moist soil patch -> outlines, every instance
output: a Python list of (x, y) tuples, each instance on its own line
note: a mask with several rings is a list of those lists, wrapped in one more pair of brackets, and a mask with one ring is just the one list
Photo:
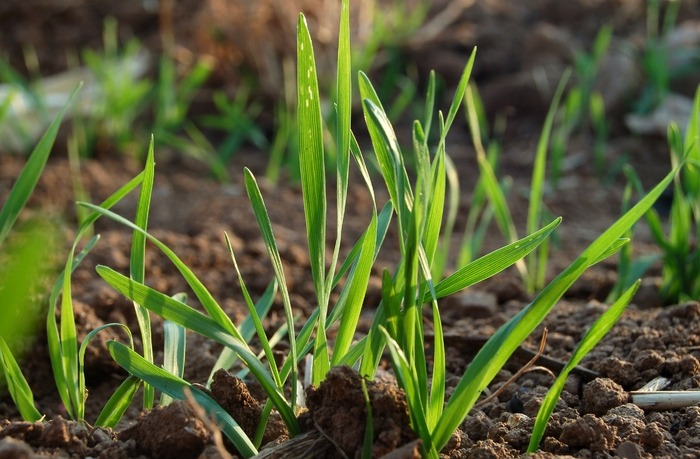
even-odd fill
[[(535, 458), (605, 458), (700, 457), (700, 406), (661, 411), (645, 411), (630, 402), (629, 393), (660, 375), (671, 380), (668, 390), (697, 390), (700, 385), (700, 303), (664, 305), (658, 295), (660, 267), (657, 263), (648, 272), (636, 297), (620, 321), (570, 376)], [(449, 85), (459, 74), (473, 43), (481, 46), (474, 74), (490, 114), (505, 110), (512, 116), (504, 143), (500, 175), (513, 178), (509, 200), (522, 235), (532, 161), (548, 95), (536, 96), (532, 69), (539, 65), (555, 82), (580, 48), (590, 41), (605, 19), (614, 25), (616, 36), (632, 43), (645, 33), (644, 2), (562, 2), (540, 0), (521, 4), (510, 2), (476, 2), (432, 39), (405, 44), (405, 54), (419, 64), (419, 72), (435, 67)], [(45, 420), (37, 423), (22, 422), (7, 393), (0, 400), (0, 457), (213, 458), (237, 453), (196, 408), (185, 401), (141, 413), (137, 400), (114, 430), (90, 427), (103, 405), (126, 375), (112, 360), (104, 345), (108, 339), (125, 339), (117, 332), (104, 332), (87, 347), (86, 362), (88, 401), (85, 425), (69, 421), (55, 389), (43, 330), (27, 342), (22, 366)], [(228, 233), (243, 276), (254, 297), (260, 296), (272, 278), (272, 270), (241, 181), (243, 164), (262, 178), (266, 158), (257, 151), (241, 151), (228, 166), (233, 180), (223, 185), (211, 179), (205, 167), (170, 149), (157, 150), (156, 181), (149, 224), (150, 231), (179, 255), (238, 324), (247, 311), (223, 237)], [(524, 453), (540, 403), (554, 377), (590, 325), (606, 308), (604, 301), (617, 278), (614, 258), (593, 267), (577, 282), (532, 336), (514, 353), (441, 454), (447, 458), (516, 458)], [(348, 367), (334, 369), (324, 384), (306, 389), (306, 410), (300, 418), (304, 433), (291, 439), (275, 414), (267, 425), (260, 457), (360, 457), (369, 405), (374, 422), (372, 457), (419, 458), (421, 447), (410, 427), (404, 398), (386, 361), (375, 381), (366, 381), (367, 403), (361, 378)], [(618, 175), (604, 185), (592, 167), (592, 138), (582, 135), (572, 140), (559, 188), (547, 192), (544, 200), (551, 214), (565, 217), (550, 259), (548, 278), (558, 273), (619, 215), (624, 183)], [(158, 15), (144, 10), (142, 2), (126, 1), (108, 12), (96, 7), (55, 11), (54, 3), (38, 2), (42, 15), (30, 15), (23, 2), (10, 0), (0, 5), (1, 42), (18, 66), (22, 43), (35, 43), (45, 69), (62, 70), (64, 65), (50, 52), (41, 28), (55, 31), (63, 47), (76, 46), (62, 27), (101, 24), (83, 28), (85, 44), (99, 46), (102, 17), (111, 11), (123, 25), (122, 34), (139, 36), (157, 52)], [(509, 271), (441, 302), (446, 339), (449, 394), (486, 338), (530, 301), (515, 271)], [(98, 326), (117, 321), (138, 330), (132, 305), (102, 282), (93, 269), (100, 263), (128, 273), (131, 233), (102, 218), (94, 228), (102, 239), (73, 275), (73, 292), (79, 341)], [(292, 301), (301, 323), (313, 311), (313, 287), (307, 253), (300, 187), (289, 179), (275, 186), (260, 180), (284, 264)], [(611, 163), (625, 153), (646, 187), (653, 185), (670, 167), (664, 138), (631, 136), (621, 121), (630, 91), (643, 83), (634, 72), (624, 73), (625, 89), (604, 84), (614, 125), (606, 150)], [(68, 162), (59, 143), (22, 220), (50, 215), (64, 241), (57, 264), (64, 261), (76, 219)], [(255, 382), (218, 372), (209, 391), (250, 435), (257, 427), (265, 397)], [(119, 156), (105, 155), (83, 161), (80, 178), (91, 199), (98, 203), (140, 171), (140, 162)], [(457, 227), (462, 229), (477, 170), (466, 126), (458, 125), (449, 139), (448, 151), (458, 166), (463, 194)], [(204, 385), (222, 348), (192, 333), (188, 337), (185, 379)], [(148, 246), (146, 283), (165, 293), (191, 292), (176, 270), (156, 248)], [(360, 185), (351, 187), (346, 232), (353, 242), (368, 224), (372, 200)], [(380, 297), (381, 270), (397, 258), (398, 247), (389, 240), (380, 254), (359, 328), (366, 332)], [(0, 152), (0, 197), (5, 197), (25, 160)], [(536, 364), (542, 367), (509, 381), (531, 358), (546, 327), (548, 334), (544, 352)], [(191, 25), (177, 29), (181, 45), (200, 54), (204, 45)], [(634, 238), (635, 255), (658, 253), (642, 223)], [(281, 305), (276, 304), (263, 325), (270, 334), (285, 323)], [(133, 219), (137, 198), (130, 195), (114, 211)], [(496, 249), (505, 242), (494, 227), (487, 236), (483, 250)], [(679, 18), (686, 21), (698, 16), (697, 2), (684, 2)], [(162, 323), (154, 317), (154, 349), (163, 348)], [(173, 20), (186, 22), (185, 5), (193, 2), (177, 3)], [(209, 15), (202, 5), (188, 5), (194, 14)], [(612, 71), (627, 71), (623, 61), (615, 61)], [(235, 81), (222, 67), (220, 81)], [(203, 2), (211, 11), (218, 2)]]

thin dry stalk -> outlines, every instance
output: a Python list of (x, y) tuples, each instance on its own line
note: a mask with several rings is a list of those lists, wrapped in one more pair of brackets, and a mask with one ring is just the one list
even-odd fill
[(526, 373), (534, 371), (542, 371), (550, 375), (553, 380), (557, 378), (551, 370), (543, 366), (534, 366), (535, 362), (541, 357), (544, 352), (548, 331), (545, 327), (543, 332), (539, 347), (536, 353), (530, 361), (529, 361), (513, 375), (497, 390), (476, 404), (476, 406), (482, 406), (495, 398), (499, 395), (509, 386)]

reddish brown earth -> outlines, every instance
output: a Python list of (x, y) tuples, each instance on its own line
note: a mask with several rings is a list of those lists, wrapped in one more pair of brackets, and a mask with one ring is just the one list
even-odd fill
[[(424, 35), (403, 45), (407, 57), (422, 74), (435, 67), (448, 84), (455, 81), (474, 44), (480, 45), (474, 76), (490, 112), (506, 111), (510, 115), (500, 173), (514, 178), (510, 200), (522, 234), (527, 204), (525, 200), (536, 142), (549, 95), (538, 95), (532, 69), (543, 69), (553, 86), (577, 49), (586, 49), (603, 21), (613, 25), (615, 34), (607, 78), (601, 78), (614, 126), (607, 152), (610, 163), (625, 153), (647, 187), (652, 185), (670, 168), (664, 139), (632, 136), (621, 120), (643, 81), (620, 50), (644, 40), (644, 1), (537, 1), (527, 2), (484, 1), (467, 8), (434, 38)], [(700, 385), (700, 304), (662, 305), (658, 295), (660, 267), (655, 264), (645, 276), (641, 289), (619, 323), (580, 365), (585, 370), (570, 376), (536, 458), (690, 458), (700, 456), (700, 408), (696, 406), (668, 411), (646, 412), (630, 403), (629, 393), (659, 375), (669, 378), (673, 390), (697, 390)], [(254, 296), (260, 295), (273, 276), (242, 185), (242, 166), (247, 165), (261, 178), (266, 160), (258, 151), (241, 151), (229, 166), (233, 182), (221, 185), (210, 178), (205, 167), (169, 149), (159, 149), (150, 225), (153, 234), (171, 247), (203, 282), (237, 323), (246, 309), (222, 235), (229, 233), (242, 273)], [(0, 402), (0, 458), (49, 457), (152, 458), (223, 457), (208, 424), (184, 401), (140, 414), (137, 401), (127, 414), (127, 419), (113, 431), (67, 421), (53, 383), (44, 338), (40, 333), (22, 364), (45, 422), (23, 423), (5, 391)], [(116, 15), (123, 36), (139, 36), (155, 51), (158, 47), (158, 15), (132, 0), (113, 4), (39, 1), (31, 6), (15, 0), (0, 4), (0, 46), (21, 69), (21, 44), (35, 44), (44, 73), (65, 69), (56, 49), (74, 49), (79, 43), (99, 46), (104, 14)], [(365, 403), (359, 377), (347, 368), (334, 369), (327, 382), (307, 393), (308, 411), (301, 417), (306, 433), (290, 440), (279, 422), (268, 428), (269, 446), (259, 457), (357, 457), (364, 433)], [(564, 217), (550, 261), (550, 278), (559, 272), (619, 215), (623, 184), (620, 177), (604, 186), (592, 169), (592, 139), (583, 134), (572, 141), (560, 188), (545, 195), (550, 213)], [(539, 403), (554, 379), (543, 371), (531, 371), (504, 388), (495, 399), (478, 403), (443, 453), (448, 458), (517, 458), (525, 451)], [(448, 356), (448, 387), (453, 387), (485, 339), (530, 300), (515, 272), (509, 271), (441, 303)], [(615, 259), (597, 265), (577, 283), (493, 381), (488, 392), (498, 391), (528, 360), (546, 326), (548, 334), (544, 355), (537, 364), (556, 372), (557, 363), (566, 360), (590, 324), (606, 309), (603, 302), (616, 279)], [(100, 220), (95, 229), (103, 238), (72, 278), (79, 339), (103, 323), (122, 322), (137, 331), (132, 305), (102, 282), (93, 269), (101, 263), (127, 272), (131, 234), (115, 224)], [(294, 306), (302, 321), (312, 310), (313, 289), (304, 239), (304, 222), (299, 185), (286, 181), (276, 187), (260, 182), (276, 232)], [(239, 58), (257, 71), (263, 71), (250, 60), (252, 37), (241, 43), (236, 27), (227, 28), (220, 1), (176, 3), (174, 13), (176, 38), (186, 51)], [(419, 448), (409, 427), (404, 397), (394, 383), (389, 364), (378, 379), (367, 384), (375, 423), (373, 457), (418, 458)], [(76, 226), (69, 166), (60, 140), (25, 215), (58, 215), (57, 231), (66, 235), (61, 261)], [(85, 362), (89, 392), (86, 420), (91, 423), (125, 374), (111, 359), (103, 343), (118, 336), (105, 333), (89, 347)], [(122, 156), (104, 154), (83, 163), (81, 178), (93, 201), (99, 202), (140, 171), (140, 163)], [(255, 384), (220, 374), (211, 394), (248, 430), (254, 429), (260, 416), (261, 392)], [(447, 147), (459, 169), (464, 198), (457, 227), (462, 228), (477, 170), (465, 125), (457, 125)], [(221, 348), (197, 335), (189, 335), (186, 380), (204, 384)], [(188, 289), (174, 268), (153, 246), (148, 248), (147, 284), (170, 295)], [(367, 224), (371, 201), (360, 184), (351, 187), (347, 239), (353, 242)], [(22, 165), (22, 158), (0, 153), (0, 196), (6, 196)], [(633, 246), (637, 255), (655, 252), (646, 227), (640, 223)], [(368, 294), (360, 329), (365, 331), (379, 297), (377, 276)], [(201, 23), (223, 28), (226, 42), (214, 50)], [(230, 62), (220, 66), (211, 87), (238, 78)], [(389, 240), (380, 256), (375, 275), (395, 259), (396, 244)], [(679, 22), (699, 17), (698, 1), (684, 2)], [(279, 11), (261, 6), (260, 23), (288, 20)], [(278, 304), (264, 325), (271, 333), (285, 321)], [(132, 219), (137, 198), (131, 195), (114, 210)], [(488, 250), (505, 243), (494, 227), (485, 243)], [(287, 35), (269, 53), (288, 56)], [(162, 348), (162, 327), (155, 318), (155, 349)], [(690, 95), (695, 88), (679, 81), (673, 90)], [(322, 21), (319, 6), (312, 17)], [(241, 20), (241, 12), (228, 13)]]

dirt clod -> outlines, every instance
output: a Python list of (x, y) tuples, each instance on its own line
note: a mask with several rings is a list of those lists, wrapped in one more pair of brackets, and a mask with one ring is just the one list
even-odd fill
[(202, 452), (209, 439), (209, 434), (204, 425), (184, 402), (176, 401), (165, 407), (157, 407), (143, 415), (135, 425), (123, 431), (119, 438), (123, 441), (134, 440), (138, 451), (155, 459), (178, 459), (197, 458)]
[(562, 442), (573, 448), (587, 448), (594, 452), (607, 452), (613, 448), (617, 430), (614, 426), (608, 426), (602, 419), (589, 414), (582, 416), (563, 426), (562, 434), (559, 439)]
[[(351, 457), (361, 450), (367, 421), (367, 414), (361, 376), (349, 367), (335, 367), (329, 372), (325, 381), (316, 388), (309, 389), (307, 395), (307, 405), (315, 428), (332, 441), (345, 454)], [(378, 380), (365, 382), (370, 400), (374, 430), (374, 442), (372, 448), (372, 457), (380, 457), (415, 439), (415, 435), (411, 430), (404, 393), (395, 384)]]
[(4, 459), (31, 459), (33, 456), (33, 451), (24, 441), (12, 439), (11, 437), (7, 437), (0, 440), (0, 457)]
[[(211, 387), (211, 393), (213, 397), (236, 421), (250, 438), (254, 438), (257, 427), (260, 422), (263, 409), (262, 405), (251, 395), (243, 381), (223, 370), (219, 370), (214, 375)], [(278, 413), (274, 412), (269, 416), (267, 425), (261, 443), (263, 445), (279, 439), (288, 437), (288, 430)]]
[(610, 379), (606, 378), (597, 378), (584, 386), (582, 403), (583, 413), (589, 413), (601, 416), (608, 412), (609, 409), (618, 406), (627, 402), (629, 398), (629, 394), (618, 384)]

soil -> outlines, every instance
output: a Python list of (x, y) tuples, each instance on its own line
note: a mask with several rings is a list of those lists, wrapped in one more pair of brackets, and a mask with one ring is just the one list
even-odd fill
[[(648, 188), (666, 174), (670, 167), (665, 139), (657, 134), (633, 135), (623, 121), (645, 84), (635, 53), (641, 52), (646, 29), (645, 1), (506, 1), (467, 2), (434, 34), (427, 28), (400, 43), (400, 53), (424, 76), (434, 67), (447, 87), (455, 83), (474, 44), (480, 47), (474, 74), (489, 114), (506, 113), (508, 121), (499, 173), (513, 179), (509, 200), (522, 235), (532, 161), (542, 121), (556, 81), (581, 50), (587, 50), (602, 24), (612, 24), (615, 36), (598, 81), (612, 124), (606, 151), (610, 180), (600, 180), (592, 166), (593, 135), (587, 131), (572, 138), (558, 189), (549, 189), (544, 199), (550, 214), (564, 216), (550, 259), (548, 277), (556, 275), (620, 214), (624, 181), (615, 170), (615, 159), (625, 156)], [(666, 305), (659, 296), (660, 266), (657, 262), (646, 272), (641, 288), (620, 321), (570, 376), (535, 458), (700, 458), (700, 406), (648, 412), (631, 403), (629, 394), (660, 375), (671, 380), (669, 390), (697, 390), (700, 385), (700, 302)], [(65, 70), (64, 53), (83, 46), (100, 47), (103, 19), (108, 14), (118, 18), (121, 38), (138, 37), (156, 54), (162, 48), (159, 33), (171, 26), (180, 55), (207, 55), (217, 59), (217, 70), (206, 91), (234, 86), (246, 71), (265, 75), (264, 89), (270, 98), (281, 85), (268, 65), (289, 58), (296, 13), (274, 8), (275, 2), (260, 1), (258, 6), (244, 7), (242, 2), (161, 2), (161, 11), (145, 9), (149, 2), (62, 2), (5, 0), (0, 6), (0, 45), (14, 66), (24, 72), (23, 48), (32, 43), (44, 74)], [(0, 458), (63, 457), (135, 458), (215, 458), (237, 453), (186, 400), (141, 413), (138, 400), (115, 430), (90, 426), (125, 374), (110, 358), (104, 344), (119, 334), (105, 331), (87, 347), (86, 373), (89, 396), (85, 424), (68, 421), (55, 388), (42, 331), (28, 343), (22, 366), (45, 420), (34, 423), (23, 422), (5, 391), (0, 399)], [(206, 167), (170, 149), (157, 150), (156, 181), (149, 223), (151, 233), (169, 246), (193, 270), (236, 323), (243, 319), (246, 309), (223, 237), (228, 233), (243, 275), (255, 299), (274, 277), (242, 183), (242, 166), (263, 177), (265, 154), (251, 149), (239, 152), (228, 166), (233, 181), (223, 184), (212, 179)], [(544, 370), (531, 371), (508, 382), (533, 356), (545, 327), (548, 331), (545, 350), (537, 365), (556, 373), (592, 322), (606, 309), (605, 299), (616, 280), (616, 258), (595, 265), (571, 289), (544, 322), (510, 359), (486, 391), (498, 396), (480, 401), (441, 454), (446, 458), (516, 458), (524, 453), (539, 405), (554, 378)], [(291, 439), (278, 418), (271, 416), (260, 457), (360, 458), (367, 413), (361, 378), (350, 368), (338, 367), (320, 387), (306, 389), (307, 411), (299, 418), (305, 433)], [(440, 303), (447, 347), (448, 395), (486, 338), (530, 301), (516, 271), (508, 271)], [(127, 273), (132, 234), (103, 218), (95, 226), (102, 239), (73, 275), (73, 298), (80, 342), (95, 327), (117, 321), (138, 330), (132, 305), (101, 281), (93, 269), (100, 263)], [(300, 186), (288, 178), (276, 186), (259, 179), (275, 230), (291, 294), (300, 323), (312, 312), (314, 295), (306, 246)], [(374, 421), (372, 457), (420, 458), (420, 445), (409, 424), (405, 398), (396, 385), (388, 360), (376, 380), (365, 383)], [(20, 223), (48, 214), (65, 240), (58, 262), (64, 260), (77, 222), (70, 166), (63, 147), (64, 132)], [(218, 372), (209, 391), (251, 436), (256, 428), (265, 399), (258, 385)], [(125, 156), (102, 154), (83, 161), (80, 178), (93, 203), (101, 201), (140, 171), (140, 162)], [(463, 189), (458, 228), (463, 228), (477, 169), (466, 125), (457, 123), (447, 149), (458, 168)], [(155, 247), (148, 246), (146, 283), (168, 295), (189, 290), (177, 271)], [(204, 385), (221, 348), (192, 333), (188, 338), (186, 380)], [(346, 234), (353, 242), (367, 224), (371, 200), (357, 180), (350, 190)], [(390, 239), (380, 253), (359, 329), (366, 331), (379, 298), (381, 271), (395, 260), (398, 248)], [(6, 196), (25, 158), (0, 152), (0, 197)], [(335, 8), (309, 0), (302, 5), (316, 24), (335, 24)], [(700, 6), (696, 0), (682, 3), (677, 28), (693, 25), (697, 31)], [(644, 224), (638, 226), (634, 241), (635, 256), (658, 253)], [(674, 80), (673, 92), (691, 97), (700, 78), (697, 73)], [(277, 303), (264, 325), (271, 333), (285, 322), (281, 307)], [(132, 219), (138, 198), (129, 195), (114, 211)], [(280, 31), (257, 58), (254, 50), (271, 26)], [(486, 237), (484, 252), (505, 244), (495, 227)], [(327, 26), (312, 27), (319, 42), (332, 48)], [(162, 322), (154, 318), (154, 348), (162, 349)], [(432, 19), (458, 2), (435, 1)], [(400, 123), (399, 137), (408, 144), (410, 123)]]

